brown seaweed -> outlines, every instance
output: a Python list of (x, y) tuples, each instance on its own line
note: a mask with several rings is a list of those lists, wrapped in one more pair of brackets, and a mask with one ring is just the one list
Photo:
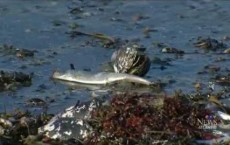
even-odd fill
[(18, 58), (33, 57), (35, 52), (37, 52), (33, 50), (29, 50), (24, 48), (20, 49), (15, 47), (16, 46), (10, 45), (5, 45), (7, 44), (0, 46), (0, 53), (2, 53), (4, 55), (14, 55), (18, 57)]
[[(205, 116), (212, 115), (211, 111), (196, 105), (192, 105), (188, 100), (184, 98), (174, 97), (167, 97), (163, 99), (163, 104), (157, 106), (154, 102), (157, 96), (146, 94), (139, 95), (135, 94), (123, 94), (121, 95), (117, 95), (112, 98), (110, 106), (103, 106), (98, 108), (92, 112), (92, 125), (94, 128), (93, 134), (92, 132), (89, 137), (84, 140), (86, 145), (92, 144), (97, 145), (105, 143), (110, 144), (121, 144), (125, 145), (138, 144), (149, 144), (157, 140), (162, 141), (166, 140), (172, 142), (179, 140), (182, 138), (187, 138), (187, 141), (191, 141), (196, 138), (202, 138), (208, 134), (212, 135), (199, 128), (199, 120), (205, 119)], [(188, 142), (185, 142), (181, 144), (187, 144)]]
[(227, 45), (223, 43), (218, 41), (218, 40), (210, 38), (208, 38), (198, 37), (197, 40), (198, 41), (194, 43), (194, 46), (197, 47), (202, 48), (208, 50), (217, 51), (218, 49), (222, 49), (227, 47)]

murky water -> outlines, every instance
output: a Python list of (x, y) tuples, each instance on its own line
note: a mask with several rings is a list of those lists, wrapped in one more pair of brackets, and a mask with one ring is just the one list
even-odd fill
[[(113, 49), (104, 48), (99, 45), (98, 40), (85, 36), (79, 36), (75, 38), (71, 38), (66, 32), (71, 31), (70, 26), (74, 24), (80, 25), (77, 29), (86, 32), (96, 32), (105, 34), (112, 37), (130, 40), (135, 40), (146, 47), (146, 52), (151, 59), (158, 57), (162, 59), (171, 58), (170, 66), (166, 66), (166, 69), (161, 70), (160, 65), (152, 64), (151, 68), (146, 77), (152, 81), (160, 80), (167, 82), (171, 80), (175, 82), (166, 86), (165, 90), (169, 95), (175, 90), (180, 89), (185, 92), (194, 92), (194, 82), (202, 82), (206, 88), (213, 74), (198, 75), (197, 72), (202, 71), (204, 66), (212, 64), (221, 67), (220, 73), (228, 73), (230, 61), (215, 61), (220, 57), (228, 59), (229, 55), (216, 54), (215, 52), (204, 53), (200, 48), (195, 48), (193, 44), (198, 36), (209, 37), (219, 40), (230, 34), (230, 29), (229, 25), (230, 21), (229, 9), (230, 3), (227, 1), (215, 1), (208, 0), (198, 1), (194, 0), (176, 1), (117, 1), (97, 0), (93, 1), (63, 0), (48, 0), (44, 1), (28, 0), (0, 0), (0, 45), (6, 44), (21, 48), (32, 50), (36, 50), (35, 56), (21, 59), (13, 55), (7, 55), (1, 54), (0, 61), (1, 69), (9, 69), (34, 74), (31, 86), (18, 89), (19, 90), (13, 91), (0, 92), (0, 110), (11, 110), (20, 107), (24, 105), (25, 100), (36, 97), (48, 100), (54, 100), (50, 105), (49, 112), (57, 112), (73, 104), (79, 100), (86, 100), (90, 98), (92, 92), (85, 89), (69, 90), (68, 86), (58, 83), (53, 82), (50, 78), (52, 72), (56, 69), (64, 70), (69, 69), (69, 64), (73, 63), (78, 70), (89, 69), (94, 72), (102, 71), (102, 65), (110, 60)], [(163, 43), (189, 53), (179, 57), (174, 54), (165, 54), (161, 53), (161, 49), (153, 44)], [(155, 29), (150, 33), (148, 38), (143, 32), (145, 28)], [(74, 14), (70, 13), (73, 8), (79, 8)], [(225, 44), (230, 44), (226, 40)]]

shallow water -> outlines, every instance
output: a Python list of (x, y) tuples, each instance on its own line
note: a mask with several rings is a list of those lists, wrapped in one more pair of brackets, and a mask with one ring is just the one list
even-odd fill
[[(151, 68), (146, 77), (151, 80), (155, 81), (160, 79), (165, 82), (172, 81), (176, 82), (166, 86), (165, 90), (169, 95), (175, 90), (181, 89), (184, 92), (190, 93), (195, 91), (194, 86), (195, 81), (204, 83), (206, 88), (213, 74), (208, 74), (198, 75), (197, 72), (203, 70), (204, 66), (212, 64), (222, 67), (220, 73), (229, 73), (229, 60), (218, 62), (214, 61), (220, 57), (229, 59), (229, 55), (214, 54), (215, 52), (205, 53), (202, 49), (193, 47), (193, 44), (198, 36), (209, 37), (219, 40), (230, 34), (229, 21), (230, 23), (229, 7), (230, 3), (226, 1), (202, 0), (204, 1), (188, 0), (181, 2), (173, 1), (169, 2), (161, 1), (117, 1), (97, 0), (93, 1), (87, 0), (82, 2), (77, 0), (64, 0), (60, 1), (56, 0), (39, 1), (33, 0), (0, 0), (0, 45), (6, 44), (21, 48), (32, 50), (36, 50), (35, 56), (21, 59), (13, 55), (5, 55), (0, 53), (0, 65), (2, 69), (10, 69), (29, 73), (34, 72), (34, 75), (31, 86), (18, 89), (14, 92), (8, 91), (0, 93), (0, 111), (4, 110), (9, 111), (16, 108), (24, 106), (25, 100), (36, 97), (44, 99), (48, 101), (55, 100), (50, 105), (49, 112), (58, 112), (80, 100), (88, 100), (91, 96), (92, 92), (85, 89), (70, 90), (65, 84), (53, 82), (50, 78), (52, 72), (56, 69), (64, 70), (69, 69), (69, 64), (73, 63), (78, 70), (89, 69), (95, 72), (101, 71), (104, 63), (108, 62), (114, 49), (110, 49), (101, 47), (96, 39), (85, 36), (79, 36), (75, 38), (71, 38), (66, 32), (70, 30), (69, 26), (75, 23), (80, 27), (76, 29), (86, 32), (96, 32), (105, 34), (112, 37), (130, 40), (136, 40), (147, 48), (146, 52), (150, 58), (158, 57), (162, 59), (169, 58), (173, 60), (170, 62), (171, 66), (167, 66), (164, 70), (159, 69), (160, 65), (152, 64)], [(179, 58), (174, 54), (163, 54), (154, 43), (164, 43), (171, 46), (192, 54), (185, 54)], [(156, 30), (149, 33), (150, 38), (146, 38), (143, 30), (147, 27)], [(74, 8), (80, 8), (83, 10), (75, 14), (69, 12)], [(225, 44), (230, 44), (226, 40)], [(23, 65), (27, 67), (22, 69)], [(215, 87), (221, 89), (222, 87)]]

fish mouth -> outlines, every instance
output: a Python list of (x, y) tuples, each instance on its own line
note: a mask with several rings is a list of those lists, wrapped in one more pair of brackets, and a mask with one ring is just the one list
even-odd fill
[(51, 79), (54, 79), (60, 76), (61, 76), (61, 72), (57, 71), (59, 70), (54, 70), (51, 76)]

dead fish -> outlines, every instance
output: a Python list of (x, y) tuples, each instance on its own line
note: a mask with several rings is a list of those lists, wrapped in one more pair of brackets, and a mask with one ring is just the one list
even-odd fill
[(68, 70), (67, 72), (63, 73), (56, 71), (53, 73), (52, 78), (60, 80), (73, 82), (85, 84), (104, 85), (113, 83), (121, 81), (124, 81), (136, 83), (145, 85), (149, 85), (154, 84), (148, 80), (145, 79), (137, 76), (124, 73), (116, 73), (102, 72), (94, 74), (93, 74), (89, 72), (82, 71)]
[(230, 54), (230, 48), (226, 49), (224, 51), (225, 54)]
[(230, 121), (230, 115), (221, 111), (217, 111), (217, 115), (222, 119), (226, 121)]

